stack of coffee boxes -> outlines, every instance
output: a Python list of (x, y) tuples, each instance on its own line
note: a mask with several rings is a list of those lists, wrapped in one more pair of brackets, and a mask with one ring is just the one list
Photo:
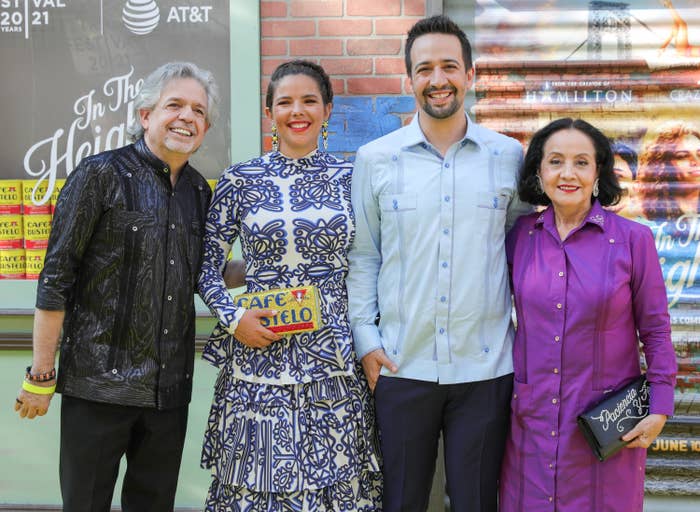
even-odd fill
[(24, 279), (26, 274), (25, 257), (25, 252), (23, 244), (22, 199), (22, 180), (0, 180), (0, 279)]
[(53, 213), (58, 195), (66, 180), (56, 180), (51, 195), (47, 193), (48, 185), (47, 180), (0, 180), (0, 279), (37, 279), (43, 267)]

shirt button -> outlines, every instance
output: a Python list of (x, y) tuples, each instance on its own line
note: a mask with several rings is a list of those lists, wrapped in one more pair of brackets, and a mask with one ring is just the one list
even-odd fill
[(187, 372), (185, 376), (187, 378), (185, 379), (189, 379), (190, 378), (190, 374), (188, 373)]
[(174, 230), (175, 229), (175, 225), (173, 222), (170, 226), (170, 228)]
[(559, 342), (560, 341), (560, 337), (559, 336), (555, 336), (554, 338), (555, 342)]
[(393, 161), (397, 161), (398, 159), (397, 155), (392, 155), (392, 159)]
[(563, 277), (564, 276), (564, 272), (562, 271), (561, 271), (558, 273), (559, 277)]
[(441, 296), (440, 299), (441, 302), (446, 302), (446, 296)]
[(551, 462), (549, 465), (550, 470), (551, 468), (552, 470), (554, 466)]
[(615, 241), (612, 237), (610, 240), (609, 238), (609, 243), (612, 244), (616, 243), (615, 242)]
[(162, 369), (165, 369), (166, 367), (165, 363), (164, 365), (163, 363), (161, 366)]
[(556, 404), (557, 403), (557, 399), (555, 398), (552, 399), (552, 404)]
[(132, 226), (132, 231), (136, 232), (137, 230), (138, 232), (138, 227), (136, 226)]
[(167, 335), (169, 331), (168, 330), (167, 328), (163, 330), (163, 333)]
[(559, 302), (556, 306), (557, 309), (562, 309), (562, 304), (560, 303)]
[(164, 169), (163, 167), (163, 172), (166, 173), (168, 172), (168, 168), (166, 166)]
[(440, 328), (439, 331), (440, 334), (444, 334), (445, 330), (444, 328)]
[(443, 268), (447, 268), (448, 267), (448, 263), (447, 262), (443, 262), (442, 265)]
[(556, 436), (556, 431), (551, 431), (551, 436), (554, 437)]
[(49, 279), (48, 278), (44, 278), (43, 281), (44, 283), (48, 283), (49, 281)]
[(174, 265), (174, 263), (175, 263), (173, 259), (172, 259), (169, 261), (170, 265)]
[(116, 375), (118, 372), (118, 370), (116, 369), (112, 369), (111, 372), (112, 374)]
[(450, 197), (451, 196), (448, 195), (444, 196), (444, 200), (445, 202), (449, 202), (450, 201)]
[(132, 173), (128, 172), (126, 173), (126, 177), (130, 178), (132, 177)]
[(172, 296), (170, 295), (168, 295), (167, 298), (168, 301), (172, 301)]
[(558, 374), (559, 372), (558, 368), (554, 368), (553, 371), (554, 374)]
[(548, 499), (551, 503), (553, 501), (553, 497), (551, 496), (550, 495)]
[(483, 350), (485, 353), (489, 353), (490, 350), (489, 347), (485, 347)]
[(446, 228), (443, 230), (443, 234), (447, 235), (449, 234), (449, 230), (450, 229)]
[(449, 168), (450, 167), (449, 163), (445, 163), (445, 168)]
[(517, 395), (518, 397), (517, 393), (514, 393), (513, 396), (514, 399), (517, 399)]

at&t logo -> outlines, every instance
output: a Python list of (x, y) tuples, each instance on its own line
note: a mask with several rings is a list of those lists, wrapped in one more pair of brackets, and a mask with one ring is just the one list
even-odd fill
[(122, 11), (122, 19), (127, 29), (131, 32), (138, 35), (143, 35), (148, 34), (156, 28), (160, 20), (160, 14), (158, 6), (154, 0), (127, 0)]

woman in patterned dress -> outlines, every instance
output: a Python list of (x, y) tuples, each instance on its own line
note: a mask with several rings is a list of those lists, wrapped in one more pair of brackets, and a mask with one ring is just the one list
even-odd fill
[[(306, 61), (290, 61), (279, 66), (272, 75), (266, 98), (266, 114), (272, 122), (273, 152), (228, 168), (218, 181), (210, 207), (205, 237), (205, 257), (199, 280), (199, 293), (219, 320), (205, 348), (203, 357), (220, 369), (204, 441), (201, 465), (212, 470), (212, 481), (206, 501), (206, 511), (381, 511), (381, 475), (374, 415), (366, 382), (358, 369), (347, 318), (346, 290), (347, 252), (354, 236), (354, 220), (350, 202), (351, 164), (318, 149), (319, 134), (323, 129), (325, 140), (333, 95), (329, 78), (320, 66)], [(245, 267), (247, 292), (315, 285), (319, 291), (322, 326), (318, 331), (279, 336), (261, 325), (262, 317), (274, 315), (271, 310), (249, 310), (235, 305), (221, 277), (234, 240), (240, 239)]]

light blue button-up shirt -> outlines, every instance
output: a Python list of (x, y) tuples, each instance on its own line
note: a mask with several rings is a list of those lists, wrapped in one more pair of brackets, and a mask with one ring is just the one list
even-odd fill
[[(465, 137), (451, 146), (443, 158), (422, 134), (417, 114), (409, 125), (365, 145), (358, 150), (353, 174), (352, 201), (356, 219), (356, 234), (349, 256), (348, 290), (350, 319), (358, 358), (380, 347), (400, 367), (397, 376), (446, 384), (487, 380), (513, 372), (511, 352), (513, 338), (510, 291), (504, 244), (506, 232), (520, 215), (531, 211), (531, 207), (519, 201), (517, 194), (517, 174), (522, 158), (522, 148), (518, 141), (477, 125), (467, 117), (468, 127)], [(382, 375), (395, 375), (383, 368)]]

